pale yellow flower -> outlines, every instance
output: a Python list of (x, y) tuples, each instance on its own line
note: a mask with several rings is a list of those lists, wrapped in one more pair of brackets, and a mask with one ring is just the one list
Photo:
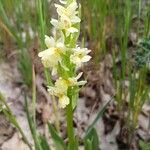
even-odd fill
[(63, 95), (59, 97), (59, 106), (60, 108), (64, 108), (69, 104), (70, 100), (66, 95)]
[(58, 92), (58, 93), (62, 93), (67, 94), (68, 86), (68, 84), (65, 79), (63, 79), (60, 77), (55, 83), (55, 87), (57, 88)]
[(56, 80), (55, 85), (54, 87), (50, 86), (52, 87), (48, 87), (48, 91), (50, 95), (54, 95), (54, 96), (58, 97), (59, 102), (59, 106), (62, 108), (64, 108), (68, 105), (70, 101), (68, 96), (67, 95), (68, 87), (73, 86), (78, 86), (86, 84), (86, 81), (78, 81), (80, 82), (76, 81), (82, 76), (82, 73), (80, 73), (76, 76), (78, 77), (74, 77), (66, 79), (58, 78), (60, 79)]
[(55, 41), (54, 38), (46, 36), (45, 37), (45, 43), (48, 48), (48, 49), (45, 50), (39, 53), (38, 56), (41, 57), (42, 62), (44, 66), (44, 67), (48, 68), (52, 68), (52, 74), (54, 75), (56, 72), (56, 67), (59, 61), (61, 61), (61, 53), (63, 53), (65, 49), (65, 47), (63, 43), (64, 42), (59, 41), (61, 40)]
[(65, 30), (66, 36), (68, 36), (72, 33), (78, 32), (78, 29), (74, 27), (73, 26), (72, 22), (71, 22), (70, 18), (64, 15), (62, 16), (61, 17), (59, 21), (55, 19), (53, 19), (52, 18), (51, 23), (56, 29)]
[(82, 48), (78, 47), (74, 49), (73, 48), (73, 53), (70, 57), (70, 59), (73, 63), (77, 65), (77, 67), (79, 67), (83, 64), (82, 63), (88, 62), (91, 58), (92, 57), (88, 55), (90, 52), (91, 51), (86, 48)]
[(60, 51), (56, 51), (58, 50), (54, 48), (50, 48), (46, 50), (45, 50), (41, 52), (40, 52), (38, 56), (41, 57), (42, 62), (45, 68), (46, 66), (48, 68), (49, 67), (53, 67), (57, 65), (58, 61), (62, 60), (61, 59), (59, 52)]
[(64, 47), (64, 42), (63, 38), (61, 38), (56, 41), (53, 37), (48, 37), (50, 36), (45, 35), (45, 43), (48, 48), (53, 48), (51, 47), (62, 49), (64, 49), (65, 45)]
[(69, 104), (69, 100), (70, 101), (68, 96), (67, 95), (68, 85), (67, 81), (61, 78), (60, 77), (57, 81), (56, 79), (55, 86), (54, 87), (50, 87), (49, 86), (48, 91), (50, 94), (55, 96), (58, 97), (59, 101), (59, 104), (60, 108), (64, 108)]
[(57, 12), (60, 17), (66, 16), (70, 19), (71, 23), (75, 24), (73, 23), (78, 23), (82, 20), (76, 15), (78, 15), (78, 11), (77, 10), (78, 6), (76, 1), (73, 1), (71, 4), (66, 7), (64, 7), (58, 4), (55, 4), (56, 9), (57, 7)]

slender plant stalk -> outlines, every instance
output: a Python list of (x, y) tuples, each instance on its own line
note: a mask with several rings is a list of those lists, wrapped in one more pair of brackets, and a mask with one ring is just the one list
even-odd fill
[(33, 117), (33, 121), (36, 127), (36, 82), (35, 84), (36, 80), (35, 82), (36, 78), (35, 80), (35, 74), (34, 65), (32, 65), (32, 105)]
[(24, 95), (25, 101), (25, 109), (27, 116), (28, 121), (31, 133), (32, 136), (35, 144), (35, 149), (38, 150), (42, 150), (42, 148), (40, 144), (40, 142), (38, 136), (38, 135), (35, 124), (34, 123), (29, 112), (29, 111), (28, 107), (29, 109), (28, 101), (26, 95), (27, 94)]
[(125, 14), (125, 19), (124, 34), (123, 41), (121, 49), (121, 56), (122, 70), (122, 80), (125, 80), (126, 63), (126, 53), (128, 41), (128, 37), (130, 24), (131, 12), (131, 2), (132, 1), (128, 0), (124, 3), (126, 3), (126, 8), (124, 16)]
[(137, 34), (139, 35), (140, 28), (141, 16), (141, 0), (138, 0), (138, 7), (139, 5), (138, 10), (138, 30)]
[(74, 137), (73, 122), (73, 112), (71, 98), (70, 101), (69, 106), (68, 104), (66, 108), (67, 122), (67, 128), (68, 136), (69, 140), (68, 138), (69, 142), (68, 141), (69, 144), (69, 150), (73, 150), (74, 146), (75, 137)]
[(144, 22), (145, 22), (144, 25), (144, 37), (146, 38), (148, 36), (150, 27), (150, 4), (149, 4), (147, 12), (147, 15)]
[(149, 111), (149, 115), (148, 124), (147, 132), (149, 135), (150, 129), (150, 113)]

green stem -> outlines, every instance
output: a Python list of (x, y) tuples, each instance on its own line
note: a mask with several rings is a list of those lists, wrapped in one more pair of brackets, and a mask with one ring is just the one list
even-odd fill
[(34, 65), (32, 65), (32, 105), (33, 117), (33, 121), (36, 127), (36, 84), (35, 81), (36, 83), (35, 78), (35, 74)]
[(139, 34), (140, 28), (140, 24), (141, 20), (140, 22), (141, 16), (141, 0), (138, 0), (138, 6), (139, 4), (138, 9), (138, 26), (137, 33), (139, 38), (139, 36), (140, 32)]
[(66, 108), (67, 122), (67, 129), (69, 141), (68, 144), (69, 142), (69, 148), (67, 149), (72, 150), (73, 150), (74, 146), (74, 141), (75, 137), (74, 137), (73, 122), (73, 112), (71, 99), (69, 105), (68, 104)]

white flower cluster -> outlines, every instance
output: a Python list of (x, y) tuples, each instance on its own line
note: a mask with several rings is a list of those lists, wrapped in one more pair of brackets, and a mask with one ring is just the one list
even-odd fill
[(56, 31), (60, 33), (61, 37), (57, 38), (50, 37), (46, 35), (45, 38), (45, 43), (47, 47), (47, 49), (41, 52), (40, 52), (38, 56), (41, 57), (42, 62), (44, 66), (44, 67), (49, 68), (52, 70), (52, 75), (58, 75), (59, 77), (56, 81), (54, 86), (49, 87), (48, 91), (50, 94), (55, 96), (59, 98), (59, 107), (64, 108), (69, 104), (70, 100), (68, 96), (68, 89), (71, 87), (77, 87), (86, 83), (86, 81), (77, 81), (82, 75), (82, 73), (76, 76), (75, 71), (76, 73), (76, 68), (80, 67), (83, 63), (89, 61), (92, 57), (88, 55), (90, 51), (86, 48), (81, 48), (76, 45), (75, 46), (78, 34), (79, 36), (79, 32), (80, 22), (81, 20), (79, 16), (79, 8), (77, 3), (76, 0), (72, 0), (72, 2), (71, 3), (66, 0), (60, 0), (61, 5), (55, 4), (56, 9), (58, 14), (58, 19), (51, 19), (51, 23), (54, 27)]

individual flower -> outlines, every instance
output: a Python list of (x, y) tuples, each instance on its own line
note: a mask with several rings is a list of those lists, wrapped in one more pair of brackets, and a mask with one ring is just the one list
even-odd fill
[(64, 30), (67, 37), (71, 34), (79, 31), (78, 30), (78, 29), (74, 27), (73, 26), (72, 22), (71, 22), (70, 18), (64, 15), (62, 16), (61, 17), (59, 21), (55, 19), (53, 19), (51, 20), (51, 24), (57, 29)]
[(56, 79), (55, 86), (51, 87), (53, 86), (49, 86), (48, 89), (48, 93), (49, 91), (50, 95), (54, 95), (54, 96), (58, 97), (59, 103), (60, 108), (64, 108), (68, 105), (70, 101), (68, 96), (67, 95), (68, 87), (73, 86), (78, 86), (86, 84), (86, 81), (79, 81), (78, 83), (78, 79), (82, 76), (82, 73), (80, 73), (76, 76), (78, 77), (72, 77), (67, 79), (63, 79), (60, 77), (57, 81)]
[(73, 48), (73, 53), (70, 57), (70, 59), (72, 62), (73, 63), (77, 65), (77, 67), (79, 67), (83, 64), (81, 63), (88, 62), (91, 58), (92, 57), (88, 55), (90, 52), (91, 51), (86, 48), (82, 48), (78, 47), (74, 49)]
[(64, 44), (63, 44), (62, 40), (55, 41), (53, 37), (51, 37), (45, 36), (45, 43), (48, 48), (48, 49), (45, 50), (39, 53), (38, 56), (41, 57), (42, 62), (44, 66), (44, 67), (48, 68), (52, 68), (52, 74), (55, 74), (56, 72), (56, 67), (59, 61), (61, 61), (61, 53), (63, 53), (65, 48)]
[(78, 15), (78, 11), (77, 10), (78, 6), (76, 1), (73, 1), (73, 2), (66, 7), (66, 8), (58, 4), (55, 4), (56, 9), (57, 7), (57, 12), (60, 17), (61, 17), (65, 16), (69, 18), (71, 22), (71, 23), (75, 24), (73, 23), (78, 23), (82, 20), (76, 15)]
[(70, 101), (68, 96), (67, 95), (68, 85), (66, 81), (67, 80), (65, 80), (61, 78), (60, 78), (55, 82), (55, 86), (53, 87), (48, 87), (48, 91), (50, 94), (55, 96), (58, 97), (59, 101), (59, 104), (60, 108), (64, 108), (69, 104), (69, 100)]

